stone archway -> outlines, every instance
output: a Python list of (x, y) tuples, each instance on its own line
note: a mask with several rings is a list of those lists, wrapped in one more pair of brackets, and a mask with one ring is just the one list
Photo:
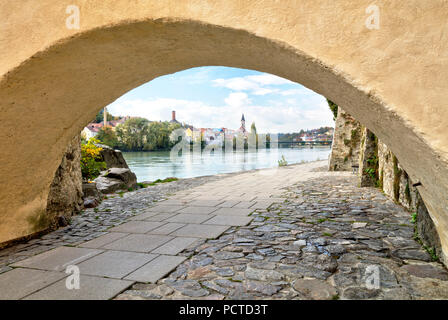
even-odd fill
[(414, 180), (422, 183), (420, 191), (436, 224), (444, 249), (448, 251), (448, 165), (448, 110), (443, 104), (447, 92), (446, 81), (448, 74), (447, 8), (444, 0), (421, 3), (417, 0), (407, 1), (405, 5), (397, 3), (380, 4), (381, 26), (377, 31), (366, 28), (368, 1), (363, 0), (350, 3), (336, 3), (331, 0), (311, 1), (198, 1), (116, 0), (112, 5), (106, 1), (79, 0), (75, 3), (80, 9), (81, 26), (79, 30), (66, 29), (67, 8), (73, 1), (48, 0), (22, 2), (0, 1), (0, 42), (4, 48), (0, 62), (0, 139), (1, 143), (0, 222), (0, 243), (43, 230), (46, 226), (44, 215), (49, 187), (66, 145), (100, 109), (128, 91), (159, 76), (197, 66), (218, 65), (251, 69), (271, 73), (300, 83), (334, 101), (363, 123), (388, 145)]

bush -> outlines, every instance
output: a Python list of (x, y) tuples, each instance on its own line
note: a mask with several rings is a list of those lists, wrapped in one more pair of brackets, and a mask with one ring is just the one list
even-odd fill
[(100, 155), (102, 148), (96, 146), (95, 143), (99, 143), (98, 139), (92, 138), (86, 143), (82, 143), (81, 148), (81, 169), (83, 178), (87, 180), (92, 180), (99, 176), (100, 172), (106, 168), (106, 163), (102, 161), (102, 157)]

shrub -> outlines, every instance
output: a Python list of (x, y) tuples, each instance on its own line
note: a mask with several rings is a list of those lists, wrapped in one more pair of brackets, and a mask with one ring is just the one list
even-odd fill
[(82, 143), (81, 148), (81, 169), (83, 178), (87, 180), (92, 180), (99, 176), (100, 172), (106, 168), (106, 163), (102, 161), (101, 162), (102, 158), (100, 154), (102, 148), (96, 146), (95, 143), (99, 143), (98, 139), (92, 138), (86, 143)]

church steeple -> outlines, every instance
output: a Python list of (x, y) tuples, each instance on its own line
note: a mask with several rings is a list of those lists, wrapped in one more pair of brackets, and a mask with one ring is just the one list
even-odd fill
[(242, 114), (241, 123), (241, 128), (244, 133), (246, 131), (245, 124), (245, 119), (244, 114)]

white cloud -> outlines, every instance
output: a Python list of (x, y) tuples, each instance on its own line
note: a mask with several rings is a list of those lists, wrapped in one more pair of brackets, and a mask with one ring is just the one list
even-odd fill
[(306, 103), (301, 102), (300, 105), (293, 102), (283, 104), (279, 102), (262, 106), (256, 105), (251, 105), (246, 93), (232, 93), (225, 99), (226, 105), (220, 106), (207, 105), (202, 102), (176, 99), (130, 100), (119, 100), (108, 106), (108, 111), (115, 115), (126, 115), (144, 117), (150, 120), (170, 120), (172, 110), (176, 110), (177, 120), (199, 127), (225, 127), (233, 129), (237, 129), (240, 125), (241, 114), (244, 113), (248, 129), (254, 121), (259, 132), (296, 132), (302, 129), (309, 129), (327, 125), (333, 126), (332, 115), (323, 97), (318, 102), (311, 100)]
[(264, 95), (277, 92), (279, 91), (279, 89), (270, 87), (276, 85), (295, 84), (290, 81), (271, 74), (261, 74), (259, 75), (253, 75), (242, 77), (236, 77), (225, 79), (216, 79), (212, 81), (213, 85), (219, 87), (223, 87), (231, 90), (238, 91), (248, 91), (255, 95)]
[(241, 107), (245, 105), (250, 105), (251, 103), (250, 99), (249, 99), (247, 94), (242, 92), (233, 92), (235, 93), (230, 93), (228, 97), (226, 98), (225, 99), (226, 104), (232, 107)]

